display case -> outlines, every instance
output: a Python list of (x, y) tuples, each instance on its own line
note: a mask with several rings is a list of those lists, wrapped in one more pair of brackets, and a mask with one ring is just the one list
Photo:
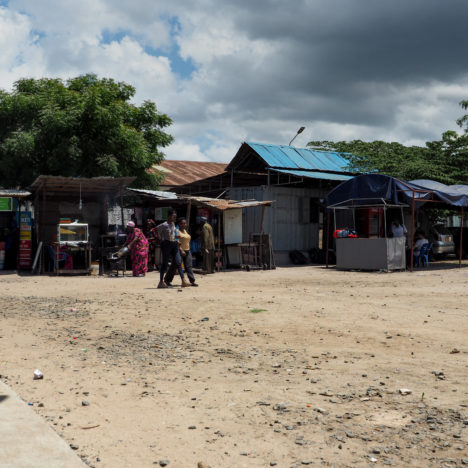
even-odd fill
[(57, 225), (57, 239), (53, 248), (54, 271), (58, 274), (89, 274), (91, 270), (91, 246), (89, 240), (88, 223), (61, 223)]
[(89, 239), (88, 230), (88, 224), (82, 223), (60, 223), (57, 227), (57, 242), (61, 245), (65, 244), (72, 246), (78, 246), (87, 244)]

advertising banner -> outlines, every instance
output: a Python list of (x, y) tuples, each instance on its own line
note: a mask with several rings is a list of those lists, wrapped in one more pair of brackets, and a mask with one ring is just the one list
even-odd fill
[(26, 270), (31, 268), (32, 240), (32, 217), (31, 212), (21, 212), (20, 217), (20, 233), (19, 231), (20, 238), (18, 260), (18, 269)]

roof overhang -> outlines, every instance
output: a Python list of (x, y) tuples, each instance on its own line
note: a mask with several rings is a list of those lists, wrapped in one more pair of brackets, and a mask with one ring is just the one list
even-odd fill
[(32, 192), (44, 191), (56, 195), (61, 195), (65, 196), (80, 193), (84, 196), (92, 196), (108, 194), (115, 195), (119, 193), (126, 186), (132, 183), (137, 177), (106, 177), (84, 178), (72, 177), (52, 176), (40, 175), (33, 183), (30, 188)]
[(315, 179), (323, 180), (338, 181), (345, 181), (353, 178), (353, 175), (340, 174), (328, 172), (287, 169), (280, 169), (272, 168), (268, 170), (278, 173), (295, 176), (296, 177)]
[(24, 198), (25, 198), (31, 195), (31, 192), (23, 190), (7, 189), (0, 189), (0, 197)]
[(190, 203), (195, 206), (206, 207), (218, 211), (224, 211), (232, 209), (239, 209), (263, 206), (270, 206), (275, 201), (244, 200), (240, 201), (217, 198), (204, 197), (181, 194), (176, 194), (171, 192), (136, 189), (127, 187), (126, 191), (131, 194), (137, 195), (160, 202), (170, 202), (171, 204), (184, 205)]

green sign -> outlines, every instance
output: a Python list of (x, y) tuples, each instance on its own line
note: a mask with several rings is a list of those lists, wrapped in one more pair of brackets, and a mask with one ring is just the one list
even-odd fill
[(10, 197), (0, 197), (0, 211), (12, 211), (12, 198)]

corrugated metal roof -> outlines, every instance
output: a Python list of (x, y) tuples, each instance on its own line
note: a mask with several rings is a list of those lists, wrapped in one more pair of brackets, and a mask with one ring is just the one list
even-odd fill
[(31, 195), (31, 192), (25, 191), (25, 190), (5, 189), (0, 189), (0, 197), (11, 197), (20, 198), (27, 197)]
[(139, 189), (131, 188), (127, 187), (126, 190), (132, 192), (139, 194), (148, 195), (149, 195), (162, 199), (177, 199), (177, 195), (175, 193), (167, 191), (159, 191), (143, 189)]
[(227, 164), (225, 163), (193, 161), (164, 160), (160, 165), (156, 165), (149, 171), (162, 174), (166, 177), (160, 184), (164, 186), (180, 186), (211, 177), (224, 173)]
[(337, 174), (325, 172), (315, 171), (288, 170), (282, 169), (269, 169), (272, 171), (284, 174), (291, 175), (298, 177), (304, 177), (314, 179), (329, 180), (342, 181), (349, 180), (355, 176), (343, 174)]
[(275, 201), (269, 201), (247, 200), (239, 201), (223, 199), (217, 199), (213, 198), (192, 196), (184, 195), (178, 195), (179, 199), (190, 199), (196, 202), (209, 207), (222, 211), (230, 209), (255, 207), (262, 206), (270, 206)]
[(265, 144), (249, 142), (246, 142), (265, 162), (269, 166), (273, 168), (296, 169), (314, 170), (334, 172), (351, 172), (348, 160), (340, 153), (327, 151), (319, 151), (307, 148), (298, 148), (290, 146)]

